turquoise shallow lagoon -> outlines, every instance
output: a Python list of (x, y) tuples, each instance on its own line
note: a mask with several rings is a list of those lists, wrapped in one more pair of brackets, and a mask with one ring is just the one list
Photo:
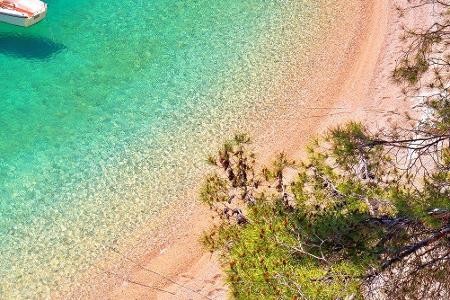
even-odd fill
[(203, 157), (237, 129), (243, 130), (268, 117), (276, 108), (278, 101), (271, 96), (283, 82), (286, 69), (304, 54), (302, 46), (314, 35), (319, 20), (321, 1), (239, 0), (211, 1), (207, 0), (99, 1), (48, 0), (49, 8), (48, 18), (28, 30), (0, 23), (0, 298), (8, 298), (57, 295), (106, 254), (108, 248), (121, 243), (137, 228), (152, 221), (161, 209), (175, 201), (187, 189), (192, 189), (203, 169)]

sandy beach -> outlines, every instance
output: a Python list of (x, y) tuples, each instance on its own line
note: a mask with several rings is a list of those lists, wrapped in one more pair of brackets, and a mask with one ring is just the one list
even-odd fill
[[(275, 153), (284, 151), (296, 159), (302, 158), (305, 146), (314, 136), (332, 126), (350, 119), (368, 122), (373, 128), (381, 126), (409, 107), (403, 99), (399, 88), (392, 81), (390, 76), (401, 45), (398, 38), (401, 31), (401, 24), (405, 22), (410, 25), (421, 25), (429, 18), (427, 10), (404, 19), (400, 18), (395, 7), (403, 1), (383, 0), (367, 0), (360, 3), (356, 18), (343, 20), (321, 40), (322, 45), (317, 45), (317, 52), (311, 55), (311, 69), (320, 71), (311, 73), (309, 78), (301, 80), (301, 89), (298, 81), (287, 82), (284, 92), (294, 99), (301, 93), (307, 93), (308, 103), (301, 107), (292, 108), (269, 125), (264, 132), (255, 133), (255, 147), (261, 162), (268, 163)], [(196, 187), (193, 187), (192, 199), (185, 200), (192, 204), (179, 203), (163, 213), (161, 227), (163, 240), (158, 247), (138, 258), (123, 258), (123, 264), (110, 277), (109, 281), (97, 289), (97, 293), (108, 299), (227, 299), (227, 290), (218, 258), (204, 250), (198, 240), (201, 234), (211, 223), (207, 209), (195, 203)]]

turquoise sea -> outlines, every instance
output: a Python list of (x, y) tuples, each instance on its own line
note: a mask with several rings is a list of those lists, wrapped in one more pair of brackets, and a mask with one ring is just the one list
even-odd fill
[(37, 25), (26, 29), (0, 23), (0, 299), (58, 296), (76, 281), (77, 275), (88, 270), (107, 253), (108, 247), (124, 242), (134, 230), (152, 221), (162, 209), (194, 187), (203, 169), (203, 158), (223, 140), (237, 130), (244, 130), (270, 116), (277, 108), (278, 99), (273, 98), (288, 75), (290, 66), (304, 54), (307, 43), (316, 32), (323, 1), (297, 0), (156, 0), (88, 1), (48, 0), (49, 9), (47, 18)]

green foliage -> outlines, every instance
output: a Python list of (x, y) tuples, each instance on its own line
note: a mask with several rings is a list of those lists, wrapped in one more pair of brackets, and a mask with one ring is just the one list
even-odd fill
[[(449, 190), (441, 188), (449, 185), (449, 175), (448, 168), (435, 173), (424, 181), (423, 188), (419, 191), (412, 185), (397, 179), (389, 155), (383, 151), (385, 146), (360, 123), (349, 123), (331, 130), (321, 139), (316, 140), (309, 148), (308, 160), (297, 164), (282, 153), (275, 159), (270, 168), (262, 168), (261, 172), (254, 171), (255, 158), (248, 139), (236, 138), (224, 145), (216, 157), (209, 160), (217, 166), (217, 171), (206, 178), (200, 193), (200, 199), (216, 211), (221, 221), (204, 234), (203, 242), (210, 251), (219, 251), (233, 296), (237, 299), (332, 299), (350, 297), (363, 298), (362, 287), (370, 271), (380, 267), (383, 259), (411, 242), (409, 229), (400, 227), (391, 232), (388, 226), (383, 226), (383, 220), (393, 223), (408, 217), (418, 229), (438, 227), (442, 225), (425, 212), (436, 205), (450, 209)], [(296, 168), (298, 176), (287, 186), (283, 174), (290, 168)], [(233, 221), (231, 211), (236, 211), (246, 222)], [(446, 149), (443, 161), (448, 163), (450, 159)], [(250, 197), (254, 201), (246, 201)], [(234, 175), (230, 176), (230, 169)]]
[(401, 62), (401, 65), (394, 70), (393, 75), (394, 79), (398, 82), (406, 81), (410, 84), (417, 84), (422, 75), (428, 71), (429, 67), (428, 61), (424, 59), (423, 55), (419, 54), (411, 61), (406, 59)]
[(211, 207), (215, 203), (228, 201), (228, 191), (230, 187), (228, 181), (220, 177), (216, 174), (212, 174), (206, 178), (203, 186), (200, 192), (200, 201), (207, 204)]
[[(375, 245), (382, 235), (381, 231), (367, 223), (369, 214), (365, 198), (360, 194), (381, 193), (381, 190), (371, 189), (349, 175), (349, 171), (358, 161), (358, 157), (363, 154), (362, 145), (368, 141), (367, 134), (361, 124), (351, 123), (343, 127), (332, 131), (323, 142), (333, 150), (325, 151), (318, 144), (310, 149), (309, 162), (301, 164), (298, 169), (298, 177), (290, 186), (286, 187), (283, 175), (286, 169), (296, 167), (295, 163), (284, 154), (280, 154), (269, 168), (263, 168), (261, 176), (253, 175), (254, 179), (247, 182), (254, 187), (255, 177), (259, 183), (254, 191), (255, 202), (245, 208), (248, 224), (240, 226), (232, 222), (222, 222), (204, 235), (203, 241), (210, 251), (220, 250), (233, 295), (238, 299), (278, 299), (282, 298), (286, 299), (306, 297), (313, 299), (333, 299), (350, 295), (359, 295), (360, 281), (369, 265), (373, 262)], [(219, 171), (206, 178), (205, 182), (200, 194), (201, 200), (209, 205), (221, 203), (226, 210), (232, 202), (234, 176), (229, 176), (227, 170), (232, 169), (234, 173), (239, 173), (236, 168), (240, 165), (239, 160), (248, 161), (239, 155), (244, 152), (254, 158), (253, 152), (237, 143), (241, 147), (237, 150), (228, 142), (218, 154), (217, 165)], [(288, 188), (292, 197), (291, 201), (279, 201), (286, 197)], [(225, 155), (230, 163), (221, 164)], [(330, 164), (340, 165), (339, 169), (333, 168)], [(216, 209), (220, 216), (223, 209)], [(254, 169), (245, 169), (253, 174)], [(230, 217), (220, 217), (228, 221)], [(363, 155), (372, 155), (370, 151)], [(344, 155), (349, 159), (340, 159)]]
[[(303, 223), (295, 213), (286, 213), (282, 207), (277, 207), (271, 201), (258, 204), (249, 209), (250, 218), (252, 222), (239, 230), (239, 234), (235, 238), (228, 236), (234, 243), (222, 260), (227, 268), (228, 281), (231, 287), (233, 295), (236, 299), (297, 299), (302, 295), (312, 299), (335, 299), (338, 295), (358, 294), (359, 278), (363, 273), (367, 264), (352, 260), (337, 260), (334, 264), (329, 266), (324, 263), (295, 250), (298, 242), (297, 238), (293, 231), (297, 227), (292, 225)], [(333, 278), (329, 278), (329, 274), (333, 274)]]

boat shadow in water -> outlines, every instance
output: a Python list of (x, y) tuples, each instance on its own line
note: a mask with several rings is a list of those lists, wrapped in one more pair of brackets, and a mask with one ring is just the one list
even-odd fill
[(11, 56), (33, 60), (47, 60), (67, 48), (62, 44), (56, 43), (49, 39), (41, 37), (36, 37), (24, 35), (0, 34), (0, 54), (3, 54)]

